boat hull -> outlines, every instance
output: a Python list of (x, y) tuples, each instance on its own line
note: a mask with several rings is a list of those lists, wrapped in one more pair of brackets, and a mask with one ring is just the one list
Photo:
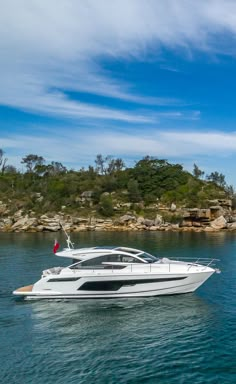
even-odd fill
[(91, 290), (91, 287), (87, 290), (80, 289), (87, 284), (94, 284), (111, 282), (117, 284), (121, 282), (121, 276), (112, 276), (112, 280), (107, 277), (91, 277), (93, 278), (83, 277), (79, 278), (79, 288), (78, 286), (78, 282), (64, 282), (63, 284), (59, 281), (50, 285), (47, 279), (42, 279), (32, 286), (22, 287), (12, 293), (15, 295), (29, 300), (38, 299), (104, 299), (148, 297), (179, 294), (194, 292), (198, 288), (214, 273), (213, 269), (203, 273), (194, 273), (187, 275), (161, 275), (154, 275), (146, 276), (145, 283), (142, 276), (133, 276), (131, 277), (125, 276), (125, 280), (122, 280), (125, 284), (115, 291), (105, 290)]

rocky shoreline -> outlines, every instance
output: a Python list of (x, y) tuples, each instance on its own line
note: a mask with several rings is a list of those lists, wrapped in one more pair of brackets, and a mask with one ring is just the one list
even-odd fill
[(111, 219), (87, 218), (75, 217), (68, 215), (55, 215), (51, 217), (48, 215), (42, 215), (39, 217), (31, 217), (31, 215), (19, 215), (19, 214), (12, 217), (4, 218), (0, 219), (0, 232), (57, 232), (63, 229), (69, 232), (94, 231), (178, 231), (213, 232), (221, 230), (236, 231), (236, 222), (228, 222), (226, 218), (222, 215), (204, 225), (196, 221), (179, 223), (175, 224), (164, 222), (161, 215), (157, 215), (154, 220), (146, 219), (141, 216), (135, 216), (127, 214), (122, 216), (118, 219), (113, 220)]
[[(99, 218), (94, 215), (87, 217), (80, 217), (76, 215), (69, 215), (63, 212), (56, 214), (49, 213), (41, 215), (37, 215), (32, 210), (27, 213), (20, 209), (11, 216), (7, 206), (0, 201), (0, 232), (56, 232), (64, 229), (69, 232), (94, 231), (180, 231), (211, 232), (222, 230), (232, 231), (236, 231), (236, 212), (232, 208), (232, 202), (229, 200), (213, 200), (211, 205), (207, 209), (191, 208), (178, 208), (173, 204), (169, 207), (159, 206), (155, 213), (155, 217), (151, 219), (128, 211), (126, 214), (116, 215), (116, 218)], [(169, 218), (176, 218), (170, 222), (165, 219), (167, 212)]]

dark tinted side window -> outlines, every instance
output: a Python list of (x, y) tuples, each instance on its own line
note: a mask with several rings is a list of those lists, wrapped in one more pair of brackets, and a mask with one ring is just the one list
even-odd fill
[(131, 256), (129, 256), (118, 254), (109, 254), (107, 255), (106, 255), (98, 257), (88, 260), (84, 261), (81, 263), (80, 264), (81, 267), (93, 266), (100, 265), (105, 262), (116, 262), (135, 263), (141, 263), (142, 261), (135, 258)]

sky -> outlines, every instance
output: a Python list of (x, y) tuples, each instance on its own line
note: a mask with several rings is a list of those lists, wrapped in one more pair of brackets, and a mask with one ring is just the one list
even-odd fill
[(21, 159), (30, 153), (45, 157), (46, 162), (58, 161), (68, 168), (77, 170), (94, 164), (97, 154), (122, 158), (127, 166), (134, 166), (137, 161), (147, 155), (183, 165), (184, 169), (192, 172), (195, 163), (206, 174), (217, 171), (225, 175), (227, 184), (236, 186), (236, 1), (231, 0), (31, 0), (0, 0), (0, 147), (5, 153), (9, 163), (24, 171)]

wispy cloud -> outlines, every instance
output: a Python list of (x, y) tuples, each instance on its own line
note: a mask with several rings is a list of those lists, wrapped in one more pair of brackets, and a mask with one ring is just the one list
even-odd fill
[(75, 169), (92, 164), (97, 154), (101, 152), (104, 156), (109, 154), (117, 157), (139, 159), (147, 155), (177, 161), (184, 160), (187, 164), (190, 158), (193, 159), (203, 155), (206, 158), (222, 159), (236, 153), (236, 132), (231, 133), (217, 132), (180, 132), (172, 131), (166, 132), (160, 131), (144, 132), (146, 130), (127, 133), (121, 132), (111, 132), (106, 130), (98, 134), (97, 130), (88, 132), (72, 131), (65, 130), (56, 134), (53, 130), (47, 137), (40, 135), (8, 135), (1, 139), (1, 146), (6, 149), (7, 155), (9, 162), (13, 161), (15, 165), (20, 166), (20, 161), (23, 156), (30, 153), (35, 153), (42, 156), (48, 161), (60, 161), (67, 165), (75, 168)]
[[(105, 0), (75, 1), (60, 0), (42, 1), (12, 0), (1, 5), (0, 18), (0, 47), (1, 51), (0, 74), (0, 103), (28, 111), (33, 111), (44, 114), (71, 116), (75, 118), (87, 117), (99, 119), (112, 119), (129, 122), (149, 121), (148, 111), (140, 115), (135, 109), (131, 111), (90, 105), (68, 98), (64, 92), (71, 90), (106, 96), (116, 99), (143, 105), (151, 105), (175, 107), (186, 103), (173, 97), (149, 97), (138, 93), (133, 84), (115, 77), (103, 67), (103, 59), (141, 60), (148, 58), (151, 50), (155, 59), (161, 56), (163, 47), (180, 51), (191, 58), (195, 50), (215, 54), (219, 53), (236, 54), (229, 42), (234, 41), (236, 29), (236, 2), (228, 0), (210, 0), (206, 1), (184, 0), (178, 2), (174, 0), (157, 1), (153, 0), (122, 0), (109, 2)], [(218, 34), (227, 34), (227, 39), (218, 39)], [(58, 92), (51, 91), (58, 88)]]

